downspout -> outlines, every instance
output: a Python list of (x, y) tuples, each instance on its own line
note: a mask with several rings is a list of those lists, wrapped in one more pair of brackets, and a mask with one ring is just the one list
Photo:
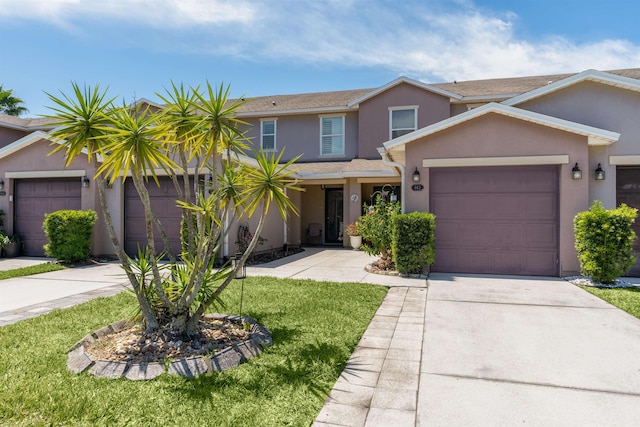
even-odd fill
[[(283, 252), (287, 253), (288, 247), (288, 222), (287, 220), (288, 216), (286, 211), (285, 210), (285, 215), (283, 223)], [(285, 196), (287, 196), (287, 188), (285, 188), (284, 191)]]
[(401, 195), (402, 193), (401, 201), (401, 213), (405, 213), (405, 203), (406, 195), (405, 186), (406, 188), (405, 179), (406, 169), (404, 164), (397, 162), (393, 161), (389, 158), (389, 154), (384, 147), (379, 147), (377, 150), (381, 156), (384, 164), (400, 169), (401, 175)]
[(223, 227), (224, 236), (223, 245), (223, 257), (228, 257), (229, 255), (229, 233), (226, 231), (229, 230), (229, 220), (228, 215), (225, 219)]

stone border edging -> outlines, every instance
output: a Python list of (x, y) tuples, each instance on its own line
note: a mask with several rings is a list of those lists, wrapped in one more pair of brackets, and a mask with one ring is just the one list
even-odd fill
[(415, 278), (422, 278), (429, 279), (429, 274), (402, 274), (398, 271), (392, 270), (387, 271), (378, 269), (373, 266), (373, 264), (367, 264), (364, 268), (366, 272), (373, 274), (383, 275), (388, 276), (402, 277)]
[(86, 346), (94, 342), (101, 337), (124, 330), (128, 323), (125, 319), (106, 326), (84, 337), (68, 350), (67, 369), (77, 374), (87, 371), (94, 376), (114, 379), (123, 377), (130, 380), (147, 380), (152, 379), (166, 372), (173, 375), (181, 375), (191, 379), (208, 372), (221, 372), (239, 365), (263, 352), (263, 347), (272, 345), (273, 341), (269, 331), (249, 316), (241, 316), (217, 314), (209, 314), (202, 317), (207, 319), (247, 323), (251, 326), (249, 339), (239, 344), (234, 345), (207, 356), (197, 356), (169, 362), (167, 369), (163, 362), (135, 363), (106, 360), (94, 360), (86, 351)]

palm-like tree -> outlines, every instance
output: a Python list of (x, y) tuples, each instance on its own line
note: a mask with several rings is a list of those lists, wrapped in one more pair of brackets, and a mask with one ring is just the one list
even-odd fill
[(13, 90), (8, 89), (4, 89), (2, 85), (0, 85), (0, 113), (15, 116), (19, 116), (29, 111), (27, 108), (20, 104), (25, 104), (23, 100), (13, 95)]
[[(56, 104), (53, 108), (56, 128), (52, 133), (59, 141), (53, 151), (65, 151), (68, 165), (76, 157), (86, 152), (90, 163), (96, 164), (96, 180), (100, 194), (101, 206), (115, 250), (136, 294), (147, 332), (153, 332), (162, 327), (167, 327), (173, 335), (197, 336), (198, 321), (208, 307), (216, 301), (256, 246), (270, 206), (275, 204), (284, 217), (296, 209), (287, 197), (287, 189), (297, 189), (290, 178), (292, 161), (280, 166), (281, 156), (267, 156), (262, 153), (256, 153), (257, 167), (252, 168), (239, 161), (247, 145), (236, 114), (242, 102), (229, 100), (229, 87), (215, 89), (207, 82), (206, 91), (174, 85), (162, 98), (167, 105), (159, 112), (130, 106), (114, 107), (112, 99), (97, 87), (81, 89), (73, 83), (73, 96), (49, 97)], [(104, 194), (104, 180), (129, 179), (133, 182), (144, 207), (147, 239), (147, 247), (139, 252), (137, 261), (128, 257), (118, 242)], [(178, 192), (177, 204), (182, 210), (182, 263), (177, 263), (171, 252), (169, 267), (160, 267), (160, 256), (154, 243), (154, 233), (159, 232), (170, 249), (162, 225), (151, 209), (147, 185), (157, 185), (159, 171), (171, 177)], [(223, 226), (245, 215), (252, 216), (257, 211), (260, 215), (257, 230), (234, 271), (228, 265), (215, 270), (214, 263), (228, 230)], [(201, 177), (207, 170), (212, 178), (211, 188), (207, 188)], [(167, 268), (170, 274), (161, 274), (161, 268)], [(195, 169), (194, 180), (189, 176)]]

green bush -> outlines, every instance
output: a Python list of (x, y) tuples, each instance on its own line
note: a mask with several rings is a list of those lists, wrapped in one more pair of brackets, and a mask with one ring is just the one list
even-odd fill
[(588, 211), (578, 213), (574, 219), (575, 245), (580, 263), (581, 273), (599, 283), (608, 284), (613, 284), (616, 278), (625, 274), (635, 264), (635, 259), (632, 253), (632, 244), (636, 236), (631, 227), (635, 220), (637, 213), (637, 209), (631, 208), (624, 204), (615, 209), (608, 210), (604, 209), (601, 202), (596, 200)]
[(396, 268), (401, 274), (418, 274), (422, 272), (423, 268), (433, 263), (435, 258), (435, 217), (433, 214), (421, 212), (414, 212), (407, 214), (401, 214), (395, 215), (392, 219), (392, 251)]
[(43, 227), (49, 243), (44, 244), (45, 254), (58, 260), (65, 262), (76, 262), (88, 259), (90, 255), (90, 249), (92, 238), (93, 227), (97, 219), (96, 211), (90, 210), (83, 211), (73, 210), (60, 210), (45, 215)]
[(359, 219), (359, 230), (363, 240), (363, 244), (360, 248), (368, 254), (374, 256), (381, 256), (377, 266), (384, 269), (393, 269), (392, 238), (392, 218), (401, 212), (401, 205), (397, 202), (390, 203), (382, 200), (382, 198), (378, 198), (374, 207)]

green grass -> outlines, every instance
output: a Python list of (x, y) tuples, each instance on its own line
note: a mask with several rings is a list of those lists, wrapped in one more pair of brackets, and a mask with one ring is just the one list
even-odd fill
[[(229, 426), (307, 426), (312, 423), (350, 355), (386, 293), (387, 288), (352, 283), (342, 284), (260, 277), (246, 279), (242, 313), (252, 316), (272, 332), (274, 343), (265, 353), (236, 368), (220, 373), (208, 374), (192, 380), (180, 377), (164, 375), (150, 381), (111, 380), (69, 373), (66, 368), (66, 350), (85, 335), (107, 324), (129, 316), (135, 308), (135, 299), (131, 293), (122, 293), (114, 297), (97, 299), (84, 304), (0, 328), (0, 425), (24, 426), (43, 425), (87, 426), (183, 426), (204, 425)], [(238, 314), (241, 281), (235, 281), (223, 295), (226, 307), (223, 312)]]
[(640, 289), (636, 288), (605, 288), (583, 287), (582, 288), (615, 306), (640, 319)]
[(67, 268), (59, 264), (51, 263), (44, 263), (36, 265), (25, 267), (4, 271), (0, 271), (0, 280), (26, 276), (60, 270)]

